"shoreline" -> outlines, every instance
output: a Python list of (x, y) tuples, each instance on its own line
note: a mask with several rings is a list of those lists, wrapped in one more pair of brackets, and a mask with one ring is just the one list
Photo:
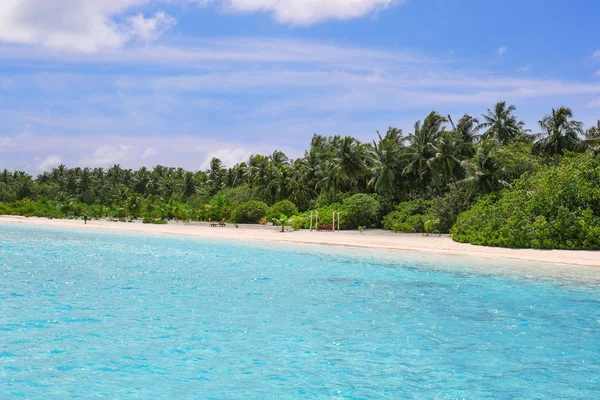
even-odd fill
[(164, 225), (159, 225), (90, 220), (85, 226), (82, 220), (67, 220), (12, 216), (0, 216), (0, 223), (55, 228), (62, 228), (89, 231), (121, 233), (134, 233), (242, 241), (256, 241), (264, 243), (281, 243), (318, 245), (401, 252), (406, 252), (445, 256), (459, 256), (469, 258), (532, 262), (575, 266), (600, 267), (600, 251), (544, 250), (492, 248), (454, 242), (449, 236), (433, 236), (425, 237), (420, 234), (396, 234), (391, 232), (378, 230), (367, 230), (363, 234), (354, 231), (330, 232), (301, 231), (281, 233), (279, 228), (256, 226), (251, 226), (236, 228), (229, 226), (222, 228), (195, 223), (188, 225), (181, 223), (171, 223)]

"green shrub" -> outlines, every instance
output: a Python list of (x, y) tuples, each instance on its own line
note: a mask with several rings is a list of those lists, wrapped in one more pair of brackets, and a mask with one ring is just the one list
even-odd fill
[(221, 195), (218, 195), (212, 198), (210, 204), (206, 205), (205, 206), (203, 214), (207, 220), (215, 221), (219, 221), (223, 219), (227, 219), (231, 217), (231, 213), (233, 209), (232, 206), (227, 198)]
[(268, 206), (264, 202), (258, 201), (248, 201), (237, 206), (233, 211), (231, 215), (231, 222), (238, 223), (250, 223), (254, 224), (259, 222), (261, 219), (266, 217)]
[(502, 191), (498, 196), (492, 195), (480, 200), (469, 210), (459, 215), (456, 223), (452, 230), (454, 240), (480, 245), (516, 248), (561, 249), (577, 249), (600, 250), (600, 159), (592, 154), (581, 155), (564, 157), (558, 165), (549, 167), (532, 175), (525, 175), (515, 183), (514, 189)]
[(320, 207), (316, 210), (319, 214), (319, 223), (326, 224), (332, 224), (333, 220), (333, 213), (336, 212), (336, 221), (337, 219), (337, 212), (341, 212), (342, 206), (340, 203), (334, 203), (327, 206)]
[(142, 221), (143, 224), (150, 224), (154, 223), (154, 219), (153, 217), (145, 216)]
[(288, 218), (298, 214), (298, 210), (296, 206), (292, 202), (288, 200), (284, 200), (277, 203), (268, 208), (267, 213), (267, 219), (270, 220), (275, 219), (279, 219), (283, 215)]
[(166, 220), (160, 219), (156, 219), (158, 220), (155, 220), (151, 223), (159, 225), (168, 224), (168, 221)]
[(305, 229), (309, 228), (309, 218), (302, 216), (294, 216), (289, 219), (289, 222), (293, 229), (297, 231), (298, 230)]
[(453, 187), (443, 196), (434, 199), (430, 213), (435, 219), (439, 220), (439, 224), (436, 229), (443, 233), (448, 233), (454, 224), (455, 224), (459, 214), (470, 208), (475, 198), (471, 189), (464, 186), (462, 187)]
[(380, 220), (380, 213), (381, 207), (380, 203), (376, 197), (372, 195), (362, 194), (356, 194), (344, 200), (341, 209), (341, 216), (340, 225), (342, 229), (355, 229), (362, 225), (367, 228), (376, 227)]
[(396, 232), (412, 233), (416, 232), (421, 233), (425, 232), (424, 223), (431, 218), (430, 211), (433, 203), (434, 202), (420, 199), (401, 203), (397, 206), (395, 211), (393, 211), (385, 216), (382, 223), (384, 229)]

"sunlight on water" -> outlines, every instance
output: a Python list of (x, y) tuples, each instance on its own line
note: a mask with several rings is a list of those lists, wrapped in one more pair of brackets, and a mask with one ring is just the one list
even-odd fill
[(368, 251), (329, 251), (311, 255), (317, 247), (225, 244), (198, 240), (85, 233), (1, 225), (0, 236), (0, 398), (240, 398), (507, 398), (600, 398), (600, 288), (597, 270), (585, 270), (588, 278), (571, 281), (560, 279), (565, 272), (544, 278), (534, 276), (535, 263), (518, 273), (502, 270), (500, 263), (490, 272), (455, 258), (452, 265), (440, 265), (443, 259), (393, 254), (375, 260)]

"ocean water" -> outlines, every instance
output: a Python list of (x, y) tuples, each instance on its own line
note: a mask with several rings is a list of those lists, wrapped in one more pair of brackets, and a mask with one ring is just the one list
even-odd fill
[(91, 399), (95, 398), (186, 399), (271, 399), (316, 398), (361, 399), (384, 398), (600, 399), (600, 285), (596, 282), (576, 282), (511, 273), (487, 272), (450, 258), (440, 269), (440, 260), (419, 260), (401, 253), (381, 259), (308, 247), (246, 244), (43, 229), (0, 224), (0, 399)]

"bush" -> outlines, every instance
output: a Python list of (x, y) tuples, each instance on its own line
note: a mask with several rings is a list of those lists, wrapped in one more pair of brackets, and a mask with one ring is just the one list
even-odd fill
[(356, 194), (344, 200), (341, 209), (341, 217), (340, 224), (342, 229), (355, 229), (362, 225), (367, 228), (376, 227), (380, 220), (380, 213), (381, 207), (380, 203), (376, 197), (372, 195), (362, 194)]
[(308, 228), (309, 222), (308, 218), (300, 216), (295, 216), (291, 218), (290, 218), (289, 222), (293, 229), (297, 231), (297, 230), (304, 229)]
[(205, 206), (203, 212), (203, 217), (208, 220), (215, 221), (219, 221), (223, 219), (227, 219), (231, 217), (232, 210), (234, 209), (231, 205), (228, 199), (221, 195), (217, 195), (211, 199), (211, 203)]
[(273, 219), (279, 219), (283, 215), (288, 218), (298, 214), (298, 210), (296, 206), (292, 202), (288, 200), (284, 200), (277, 203), (268, 208), (267, 213), (267, 218), (270, 222)]
[(518, 248), (600, 250), (600, 159), (591, 154), (583, 154), (576, 156), (567, 156), (557, 165), (531, 175), (525, 175), (515, 183), (514, 190), (504, 190), (498, 195), (490, 195), (480, 200), (468, 211), (461, 214), (452, 230), (454, 240), (479, 245)]
[(430, 211), (433, 203), (434, 202), (420, 199), (416, 200), (400, 203), (395, 210), (385, 216), (382, 223), (384, 229), (391, 230), (395, 232), (413, 233), (416, 232), (421, 233), (425, 232), (424, 223), (431, 219)]
[[(335, 227), (337, 230), (338, 222), (338, 211), (340, 220), (339, 223), (340, 229), (355, 229), (362, 225), (366, 228), (375, 227), (380, 219), (380, 204), (375, 195), (358, 194), (345, 199), (343, 204), (335, 203), (317, 208), (318, 216), (318, 225), (333, 226), (333, 214), (336, 213), (336, 220)], [(310, 212), (306, 212), (299, 215), (295, 215), (289, 219), (291, 225), (296, 230), (310, 228)], [(313, 210), (313, 229), (317, 229), (314, 212)]]
[(439, 224), (436, 229), (443, 233), (448, 233), (454, 224), (455, 224), (459, 214), (470, 208), (475, 199), (472, 190), (467, 187), (453, 187), (450, 191), (443, 196), (434, 199), (430, 214), (437, 220), (439, 220)]
[(238, 223), (259, 223), (260, 220), (265, 217), (267, 212), (268, 206), (264, 202), (258, 201), (248, 201), (236, 207), (233, 211), (231, 215), (231, 222)]
[[(319, 224), (333, 224), (333, 213), (341, 212), (342, 204), (338, 203), (334, 203), (327, 206), (320, 207), (316, 210), (319, 214)], [(337, 213), (336, 215), (336, 221), (337, 219)], [(337, 221), (336, 224), (337, 226)]]

